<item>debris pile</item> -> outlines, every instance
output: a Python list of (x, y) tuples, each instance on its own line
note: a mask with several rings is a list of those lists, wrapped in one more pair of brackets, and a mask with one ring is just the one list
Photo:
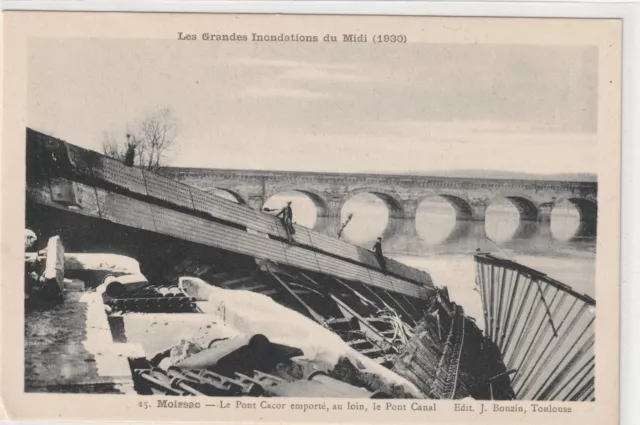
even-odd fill
[(127, 256), (104, 253), (66, 253), (64, 259), (65, 277), (82, 280), (88, 288), (95, 288), (105, 282), (108, 277), (117, 277), (125, 275), (138, 275), (141, 273), (139, 263), (133, 258)]
[(404, 348), (394, 365), (393, 370), (411, 381), (430, 398), (443, 399), (461, 399), (469, 397), (480, 399), (511, 400), (515, 398), (510, 385), (510, 380), (495, 344), (485, 338), (472, 319), (464, 315), (463, 308), (450, 301), (446, 290), (441, 290), (430, 306), (429, 312), (414, 330), (414, 336)]
[(265, 335), (257, 334), (249, 338), (242, 337), (212, 341), (209, 347), (203, 348), (189, 341), (185, 341), (151, 358), (130, 359), (134, 381), (134, 387), (139, 394), (226, 396), (311, 397), (388, 398), (413, 398), (412, 394), (405, 392), (402, 386), (387, 383), (375, 374), (364, 371), (355, 365), (347, 358), (341, 357), (336, 365), (329, 370), (327, 363), (305, 360), (303, 351), (294, 347), (273, 343)]
[[(181, 261), (175, 269), (190, 269), (197, 277), (148, 278), (141, 273), (137, 261), (128, 257), (85, 257), (81, 254), (65, 254), (59, 237), (52, 237), (46, 250), (26, 255), (27, 289), (60, 296), (65, 290), (65, 283), (79, 280), (81, 291), (90, 291), (98, 310), (92, 310), (91, 317), (110, 334), (107, 340), (101, 336), (88, 345), (92, 354), (111, 352), (126, 353), (122, 365), (133, 389), (140, 394), (227, 396), (289, 396), (306, 397), (477, 399), (514, 399), (510, 377), (501, 359), (500, 352), (458, 305), (450, 301), (446, 288), (436, 289), (425, 306), (395, 300), (385, 291), (377, 292), (357, 284), (310, 274), (300, 274), (272, 263), (263, 263), (254, 269), (213, 270), (199, 261)], [(90, 281), (87, 285), (77, 278), (77, 272)], [(76, 279), (65, 279), (68, 270)], [(26, 244), (34, 238), (28, 233)]]
[[(188, 299), (201, 312), (212, 316), (217, 325), (186, 332), (179, 336), (176, 344), (158, 353), (151, 354), (144, 358), (130, 359), (136, 389), (140, 394), (203, 395), (323, 396), (409, 398), (424, 396), (410, 382), (352, 348), (333, 332), (299, 313), (282, 306), (264, 295), (238, 290), (227, 290), (211, 286), (197, 278), (181, 278), (179, 288), (184, 297), (167, 297), (171, 299)], [(104, 301), (109, 306), (113, 305), (114, 299), (109, 297)], [(141, 288), (129, 293), (138, 297)], [(151, 291), (155, 289), (145, 286), (142, 290)]]

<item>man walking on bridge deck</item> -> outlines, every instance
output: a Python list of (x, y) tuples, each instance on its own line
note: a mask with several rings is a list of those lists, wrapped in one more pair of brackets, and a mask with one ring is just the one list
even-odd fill
[(374, 246), (373, 247), (373, 251), (375, 254), (380, 266), (382, 270), (382, 271), (386, 273), (386, 262), (385, 258), (383, 254), (382, 245), (382, 238), (378, 237), (376, 242)]
[(287, 236), (290, 244), (292, 242), (292, 235), (295, 234), (295, 230), (293, 226), (293, 214), (291, 206), (291, 201), (288, 201), (286, 206), (281, 209), (275, 216), (281, 218), (284, 227), (287, 232)]

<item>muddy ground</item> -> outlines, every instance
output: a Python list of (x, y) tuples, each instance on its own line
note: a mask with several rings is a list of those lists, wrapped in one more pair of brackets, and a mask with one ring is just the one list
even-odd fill
[(83, 347), (86, 336), (86, 316), (87, 304), (79, 302), (82, 292), (66, 292), (64, 302), (55, 306), (37, 304), (32, 300), (28, 300), (25, 309), (25, 392), (69, 392), (98, 393), (121, 393), (116, 386), (98, 375), (95, 358)]

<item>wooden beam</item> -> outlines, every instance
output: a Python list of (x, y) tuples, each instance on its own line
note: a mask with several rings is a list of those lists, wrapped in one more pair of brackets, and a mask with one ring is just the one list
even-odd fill
[(413, 318), (397, 300), (385, 290), (381, 291), (388, 296), (392, 301), (400, 310), (406, 317), (408, 319), (411, 321), (412, 326), (415, 326), (415, 321)]
[(301, 272), (298, 272), (298, 275), (302, 276), (303, 278), (312, 284), (321, 289), (325, 286), (319, 283), (315, 280), (310, 277), (305, 273)]
[[(405, 295), (400, 294), (400, 297), (413, 313), (415, 313), (415, 316), (420, 316), (420, 314), (418, 311), (408, 299)], [(414, 320), (418, 320), (421, 318), (419, 317)]]
[(304, 301), (283, 281), (272, 271), (270, 265), (267, 265), (267, 269), (269, 273), (275, 280), (285, 292), (295, 299), (308, 313), (315, 321), (321, 324), (325, 321), (324, 317), (319, 314)]
[(367, 319), (363, 317), (345, 303), (332, 294), (330, 296), (336, 303), (346, 316), (356, 317), (361, 326), (361, 331), (370, 338), (374, 341), (382, 344), (389, 345), (389, 347), (397, 352), (397, 349), (393, 345), (388, 342), (387, 338), (380, 333), (375, 327), (368, 323)]
[[(387, 304), (385, 300), (384, 300), (367, 285), (365, 284), (361, 284), (362, 287), (382, 304), (383, 308), (385, 308), (393, 310), (393, 308)], [(348, 288), (354, 290), (348, 285), (347, 285), (339, 279), (334, 277), (335, 281), (336, 280)], [(377, 306), (378, 309), (381, 306)]]
[(307, 291), (319, 296), (319, 297), (324, 298), (326, 297), (323, 294), (316, 290), (304, 285), (298, 283), (292, 282), (285, 282), (287, 283), (293, 287)]

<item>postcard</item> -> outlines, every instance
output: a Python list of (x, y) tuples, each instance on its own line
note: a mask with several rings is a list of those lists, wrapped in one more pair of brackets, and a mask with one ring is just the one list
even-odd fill
[(5, 12), (3, 30), (1, 412), (10, 420), (194, 422), (525, 424), (615, 424), (618, 418), (621, 107), (621, 20), (612, 19), (474, 18), (468, 17)]

